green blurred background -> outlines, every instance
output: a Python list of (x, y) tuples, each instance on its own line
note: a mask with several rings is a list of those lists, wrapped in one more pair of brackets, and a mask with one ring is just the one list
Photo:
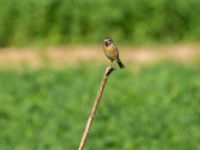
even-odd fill
[[(69, 51), (89, 55), (87, 51), (81, 49), (83, 45), (96, 45), (97, 55), (103, 55), (99, 46), (105, 36), (110, 36), (126, 49), (126, 44), (130, 52), (123, 56), (125, 52), (120, 50), (126, 69), (122, 70), (116, 68), (109, 80), (88, 139), (85, 150), (194, 150), (198, 150), (200, 145), (200, 62), (197, 55), (195, 62), (192, 56), (188, 61), (180, 62), (176, 60), (166, 59), (142, 65), (125, 57), (132, 54), (135, 45), (146, 45), (147, 50), (151, 44), (177, 44), (185, 51), (183, 43), (190, 43), (197, 44), (200, 39), (200, 0), (194, 0), (105, 0), (16, 0), (0, 0), (0, 128), (0, 150), (74, 150), (78, 147), (85, 125), (89, 113), (103, 74), (106, 67), (105, 63), (94, 59), (86, 61), (79, 60), (71, 63), (60, 66), (51, 64), (43, 51), (50, 46), (59, 46), (64, 46), (63, 51)], [(45, 63), (39, 67), (35, 68), (24, 63), (20, 66), (9, 67), (11, 60), (18, 60), (19, 55), (26, 51), (32, 52), (23, 56), (32, 61), (38, 61), (34, 54), (38, 52)], [(179, 52), (180, 56), (187, 57), (190, 53), (190, 49), (183, 53)], [(66, 55), (59, 54), (69, 60), (72, 53)], [(74, 50), (70, 45), (79, 46), (79, 50)], [(150, 54), (143, 51), (145, 58)], [(165, 48), (163, 55), (168, 52)], [(88, 47), (91, 52), (94, 48)], [(55, 57), (57, 62), (60, 57)], [(25, 51), (22, 47), (28, 47)], [(4, 58), (9, 58), (6, 62)]]
[(196, 41), (200, 40), (200, 21), (199, 17), (200, 11), (200, 0), (176, 0), (172, 1), (164, 0), (132, 0), (134, 1), (126, 0), (75, 0), (5, 0), (0, 0), (0, 46), (16, 45), (37, 44), (45, 43), (48, 44), (85, 43), (98, 43), (105, 36), (110, 35), (114, 38), (123, 42), (132, 44), (135, 43), (167, 42), (168, 43), (180, 41)]
[[(126, 70), (122, 71), (117, 70), (111, 76), (108, 82), (86, 145), (86, 150), (131, 150), (135, 149), (140, 150), (158, 150), (162, 149), (169, 150), (198, 150), (200, 146), (200, 100), (200, 77), (200, 65), (195, 67), (182, 65), (166, 61), (161, 64), (156, 64), (144, 67), (138, 71), (131, 70), (131, 66), (127, 66)], [(0, 148), (3, 150), (72, 150), (77, 149), (85, 126), (86, 121), (101, 80), (101, 75), (104, 71), (104, 67), (97, 65), (81, 64), (68, 68), (64, 68), (60, 70), (49, 68), (40, 69), (35, 71), (25, 68), (20, 71), (6, 70), (0, 72)]]

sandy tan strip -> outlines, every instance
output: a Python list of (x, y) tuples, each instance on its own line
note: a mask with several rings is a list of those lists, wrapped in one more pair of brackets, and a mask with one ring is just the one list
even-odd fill
[[(62, 47), (52, 47), (36, 49), (32, 48), (0, 48), (0, 66), (7, 65), (19, 65), (24, 63), (31, 66), (39, 66), (46, 63), (52, 63), (58, 65), (69, 64), (74, 63), (78, 61), (94, 61), (98, 60), (106, 63), (107, 61), (103, 53), (102, 46), (64, 46)], [(200, 45), (184, 44), (180, 44), (178, 45), (161, 46), (141, 47), (135, 47), (131, 46), (127, 47), (121, 46), (118, 47), (120, 52), (121, 59), (124, 61), (128, 61), (136, 63), (143, 63), (141, 64), (149, 63), (165, 59), (171, 59), (184, 62), (192, 61), (200, 57)]]

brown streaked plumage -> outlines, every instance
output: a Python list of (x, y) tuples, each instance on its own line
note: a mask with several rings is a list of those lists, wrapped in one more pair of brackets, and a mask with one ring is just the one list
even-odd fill
[(121, 61), (119, 57), (119, 53), (117, 48), (113, 42), (114, 41), (110, 38), (105, 38), (104, 41), (104, 52), (108, 59), (110, 59), (113, 64), (113, 61), (116, 61), (121, 69), (125, 67)]

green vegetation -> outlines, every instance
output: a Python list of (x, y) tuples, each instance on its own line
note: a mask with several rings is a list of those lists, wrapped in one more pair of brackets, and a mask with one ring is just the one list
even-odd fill
[[(199, 120), (200, 113), (200, 69), (199, 65), (193, 66), (185, 66), (170, 62), (166, 62), (161, 64), (147, 66), (134, 71), (134, 66), (130, 65), (123, 71), (117, 69), (111, 76), (106, 87), (104, 95), (95, 119), (89, 139), (86, 146), (86, 150), (130, 150), (134, 149), (141, 150), (158, 150), (162, 149), (167, 150), (178, 150), (199, 149), (200, 145), (200, 118)], [(0, 70), (0, 146), (2, 150), (72, 150), (77, 148), (91, 107), (97, 91), (101, 77), (104, 72), (104, 67), (96, 65), (90, 65), (84, 64), (58, 70), (50, 68), (45, 68), (38, 70), (23, 69), (18, 71), (10, 70)]]
[(109, 35), (122, 42), (133, 43), (156, 42), (166, 42), (189, 41), (200, 41), (200, 21), (199, 17), (200, 11), (200, 0), (175, 0), (172, 2), (168, 0), (132, 0), (134, 1), (126, 0), (97, 0), (93, 1), (89, 0), (39, 0), (0, 0), (0, 46), (17, 45), (40, 43), (62, 44), (69, 43), (93, 43), (101, 41), (103, 37)]

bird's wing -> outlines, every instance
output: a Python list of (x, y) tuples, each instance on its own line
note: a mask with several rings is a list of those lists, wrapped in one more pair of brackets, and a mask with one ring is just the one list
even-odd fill
[(114, 46), (117, 56), (119, 56), (119, 52), (117, 47), (114, 45)]

